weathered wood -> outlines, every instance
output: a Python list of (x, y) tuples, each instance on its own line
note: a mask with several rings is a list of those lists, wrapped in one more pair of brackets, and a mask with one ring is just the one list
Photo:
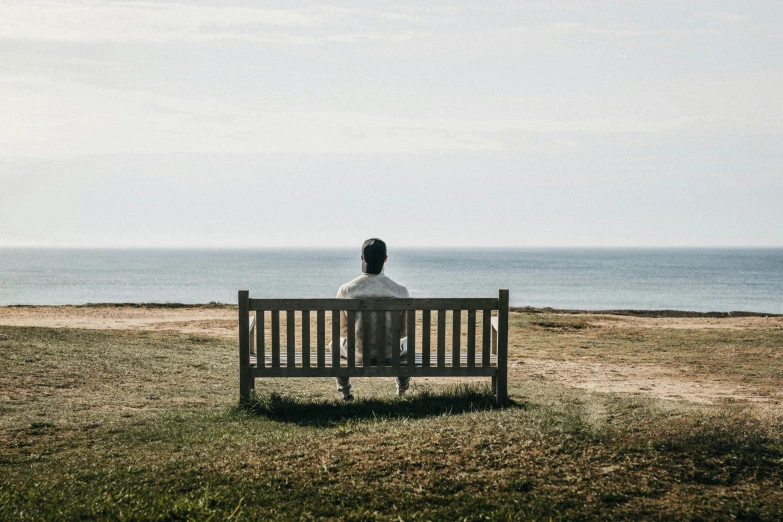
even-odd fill
[(370, 366), (370, 346), (371, 342), (370, 338), (371, 330), (371, 320), (369, 312), (361, 312), (362, 334), (362, 366)]
[[(413, 366), (418, 366), (427, 367), (423, 365), (424, 361), (420, 353), (416, 353)], [(295, 355), (296, 367), (304, 367), (301, 354), (298, 351)], [(467, 366), (467, 356), (465, 352), (461, 350), (460, 359), (460, 366)], [(326, 368), (331, 368), (332, 358), (331, 352), (327, 350), (326, 355)], [(281, 353), (281, 367), (288, 367), (287, 354)], [(446, 367), (451, 367), (452, 356), (450, 351), (446, 351)], [(316, 366), (317, 362), (316, 360), (317, 354), (310, 352), (310, 366)], [(430, 365), (434, 367), (437, 363), (436, 356), (433, 352), (430, 357)], [(257, 361), (256, 356), (251, 355), (250, 359), (251, 367), (255, 365)], [(267, 361), (266, 367), (271, 367), (271, 356), (269, 353), (266, 357)], [(495, 355), (490, 360), (490, 366), (494, 367), (497, 359)], [(475, 363), (480, 363), (478, 355)]]
[(483, 310), (482, 315), (482, 366), (488, 366), (491, 353), (490, 349), (491, 323), (491, 310)]
[(240, 402), (246, 402), (250, 400), (251, 390), (251, 381), (253, 378), (251, 374), (250, 361), (249, 334), (249, 315), (248, 308), (249, 292), (246, 290), (239, 290), (238, 295), (239, 349), (239, 357), (240, 365), (239, 374)]
[(407, 364), (411, 366), (415, 365), (416, 341), (416, 310), (410, 310), (406, 312), (407, 314)]
[(476, 328), (476, 310), (469, 310), (467, 314), (468, 323), (467, 326), (467, 362), (468, 366), (475, 366)]
[(378, 366), (385, 366), (385, 323), (386, 316), (385, 312), (375, 312), (372, 314), (376, 316), (375, 344), (376, 362)]
[(340, 366), (340, 310), (333, 310), (331, 314), (332, 318), (332, 367), (335, 368)]
[(391, 324), (392, 332), (392, 367), (400, 367), (400, 342), (401, 312), (393, 311), (392, 314), (392, 326)]
[(460, 355), (461, 331), (461, 310), (452, 310), (452, 367), (459, 366), (460, 360), (459, 353)]
[(497, 354), (498, 344), (498, 339), (497, 335), (498, 329), (498, 323), (499, 319), (497, 316), (493, 316), (491, 320), (492, 327), (491, 332), (491, 350), (492, 354)]
[(266, 355), (265, 350), (265, 313), (262, 311), (256, 311), (256, 333), (257, 339), (256, 343), (258, 356), (262, 362), (264, 360)]
[(306, 308), (312, 310), (341, 310), (370, 311), (459, 309), (465, 310), (498, 309), (498, 300), (493, 298), (369, 298), (367, 299), (249, 299), (249, 310), (266, 310), (270, 311), (301, 310)]
[[(249, 400), (256, 377), (319, 377), (352, 376), (363, 377), (422, 376), (491, 376), (497, 403), (507, 403), (508, 311), (508, 290), (500, 290), (497, 298), (391, 299), (249, 299), (248, 291), (239, 291), (240, 401)], [(348, 362), (342, 367), (340, 353), (341, 318), (347, 321), (348, 338), (347, 342)], [(362, 321), (362, 366), (356, 366), (356, 320)], [(310, 338), (310, 310), (316, 310), (316, 351), (312, 354)], [(421, 352), (416, 354), (416, 311), (422, 310)], [(482, 346), (480, 356), (476, 352), (477, 310), (482, 312)], [(438, 314), (436, 354), (431, 351), (432, 309)], [(332, 313), (331, 341), (334, 349), (326, 353), (326, 310)], [(446, 310), (452, 310), (451, 350), (446, 352)], [(286, 350), (281, 354), (280, 314), (286, 311)], [(267, 310), (271, 313), (271, 353), (268, 353), (264, 323)], [(296, 314), (302, 311), (301, 352), (296, 349)], [(467, 311), (467, 347), (461, 345), (462, 309)], [(400, 347), (401, 336), (407, 336), (408, 353), (403, 362)], [(385, 363), (387, 338), (392, 343), (390, 366)], [(257, 312), (253, 322), (248, 312), (252, 310)], [(401, 331), (403, 318), (407, 323), (406, 331)], [(498, 317), (491, 317), (492, 310), (498, 310)], [(374, 362), (370, 352), (373, 347), (376, 354)], [(254, 343), (259, 354), (252, 353)]]
[[(248, 340), (249, 338), (249, 355), (252, 362), (252, 358), (255, 354), (255, 316), (248, 313), (249, 317)], [(250, 376), (249, 383), (252, 394), (255, 388), (255, 379)]]
[(317, 366), (321, 368), (325, 367), (325, 358), (326, 346), (325, 339), (326, 335), (325, 330), (325, 310), (317, 310), (317, 344), (316, 348), (317, 352)]
[(249, 336), (249, 351), (251, 355), (255, 353), (255, 317), (249, 314), (249, 324), (248, 328)]
[(355, 368), (356, 342), (355, 336), (356, 312), (351, 310), (347, 312), (347, 320), (346, 324), (348, 332), (347, 342), (348, 368)]
[(301, 326), (302, 342), (301, 346), (302, 356), (302, 360), (305, 362), (306, 366), (310, 366), (310, 350), (311, 346), (310, 331), (310, 321), (311, 319), (309, 310), (303, 310), (301, 313)]
[(431, 335), (431, 310), (423, 310), (422, 313), (422, 349), (421, 347), (422, 358), (424, 362), (424, 366), (430, 366), (430, 357)]
[(437, 367), (445, 367), (445, 334), (446, 310), (438, 310), (437, 317), (438, 317), (437, 332)]
[(509, 291), (502, 288), (499, 292), (498, 329), (497, 331), (498, 341), (497, 376), (497, 394), (496, 396), (498, 404), (506, 404), (508, 399), (507, 388), (507, 365), (508, 343), (508, 324), (509, 302)]
[(272, 367), (280, 367), (280, 312), (278, 311), (271, 312), (272, 320), (272, 329), (271, 333), (272, 349)]
[(286, 350), (289, 363), (293, 359), (296, 352), (295, 329), (295, 311), (289, 309), (286, 313)]
[(335, 377), (339, 376), (354, 377), (377, 377), (418, 376), (440, 377), (453, 376), (460, 377), (477, 376), (491, 376), (497, 373), (497, 367), (484, 367), (480, 366), (474, 367), (415, 367), (401, 366), (396, 368), (391, 366), (374, 366), (368, 365), (354, 368), (341, 367), (333, 368), (291, 368), (287, 367), (273, 368), (250, 368), (251, 376), (256, 377)]

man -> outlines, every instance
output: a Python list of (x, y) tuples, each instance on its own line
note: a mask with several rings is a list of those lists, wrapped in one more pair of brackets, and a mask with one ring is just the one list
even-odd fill
[[(386, 243), (377, 238), (365, 240), (362, 246), (362, 275), (340, 287), (336, 298), (368, 298), (377, 297), (410, 298), (407, 288), (383, 274), (384, 265), (387, 259)], [(362, 312), (356, 312), (355, 325), (348, 325), (347, 314), (343, 311), (341, 317), (341, 330), (340, 349), (342, 358), (347, 358), (347, 348), (348, 326), (355, 328), (356, 363), (370, 364), (376, 362), (378, 357), (383, 357), (386, 364), (391, 364), (392, 314), (397, 312), (380, 312), (370, 313), (370, 339), (377, 339), (377, 329), (381, 314), (384, 314), (385, 332), (384, 347), (375, 346), (375, 341), (369, 348), (370, 361), (362, 361), (363, 345), (363, 329)], [(407, 315), (401, 312), (400, 325), (400, 340), (401, 358), (407, 354)], [(343, 399), (347, 401), (353, 400), (350, 377), (337, 377), (337, 390), (343, 393)], [(397, 395), (402, 395), (409, 389), (410, 377), (401, 376), (396, 378)]]

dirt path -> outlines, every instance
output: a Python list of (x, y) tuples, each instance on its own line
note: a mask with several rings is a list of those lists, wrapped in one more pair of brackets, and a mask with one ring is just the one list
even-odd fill
[[(0, 325), (19, 326), (33, 326), (63, 328), (152, 330), (175, 330), (183, 332), (225, 336), (236, 335), (236, 308), (200, 306), (171, 308), (157, 307), (110, 306), (22, 306), (16, 307), (0, 306)], [(783, 317), (678, 318), (655, 318), (603, 315), (584, 315), (590, 325), (603, 328), (663, 328), (686, 329), (727, 329), (736, 330), (762, 328), (783, 328)]]
[(700, 379), (689, 376), (676, 375), (672, 370), (650, 365), (635, 365), (604, 363), (563, 361), (547, 359), (524, 359), (511, 363), (510, 373), (519, 378), (532, 378), (556, 383), (562, 386), (604, 393), (625, 393), (662, 399), (686, 401), (699, 404), (748, 403), (778, 407), (783, 401), (783, 389), (772, 392), (754, 387), (716, 380)]
[(624, 316), (602, 315), (597, 314), (585, 316), (590, 325), (605, 328), (659, 328), (682, 329), (716, 329), (739, 330), (763, 328), (783, 328), (783, 317), (778, 316), (766, 317), (761, 316), (747, 317), (728, 317), (722, 318), (700, 317), (671, 317), (659, 318)]
[(146, 330), (174, 330), (187, 333), (222, 336), (236, 336), (237, 320), (236, 309), (225, 307), (185, 307), (181, 308), (100, 306), (92, 307), (66, 306), (36, 306), (34, 307), (0, 307), (0, 325), (63, 328)]

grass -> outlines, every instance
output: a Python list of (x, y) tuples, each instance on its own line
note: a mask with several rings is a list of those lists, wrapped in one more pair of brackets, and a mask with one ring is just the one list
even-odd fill
[[(166, 332), (136, 332), (0, 327), (0, 520), (110, 519), (217, 520), (291, 519), (402, 520), (672, 520), (778, 520), (783, 518), (783, 444), (780, 416), (742, 404), (699, 405), (612, 393), (589, 393), (526, 378), (522, 371), (511, 372), (511, 407), (494, 408), (485, 380), (465, 380), (459, 383), (417, 379), (409, 396), (396, 398), (392, 379), (356, 379), (354, 403), (340, 403), (329, 379), (257, 380), (255, 401), (248, 408), (237, 408), (237, 352), (233, 340)], [(725, 331), (612, 329), (593, 326), (589, 316), (512, 314), (511, 359), (539, 357), (661, 364), (672, 360), (739, 381), (755, 378), (780, 386), (779, 360), (772, 357), (781, 339), (778, 330)]]

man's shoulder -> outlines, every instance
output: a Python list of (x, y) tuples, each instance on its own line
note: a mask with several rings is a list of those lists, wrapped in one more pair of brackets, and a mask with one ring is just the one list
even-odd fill
[(340, 286), (338, 290), (337, 297), (340, 298), (348, 298), (355, 297), (353, 294), (355, 290), (362, 287), (363, 280), (366, 276), (363, 274)]
[(408, 297), (409, 293), (407, 287), (402, 284), (395, 281), (387, 276), (381, 274), (381, 276), (385, 278), (385, 282), (386, 286), (394, 289), (396, 296), (401, 297)]
[(376, 275), (372, 275), (362, 274), (353, 280), (341, 286), (337, 293), (338, 298), (386, 297), (410, 297), (407, 288), (403, 285), (382, 274)]

